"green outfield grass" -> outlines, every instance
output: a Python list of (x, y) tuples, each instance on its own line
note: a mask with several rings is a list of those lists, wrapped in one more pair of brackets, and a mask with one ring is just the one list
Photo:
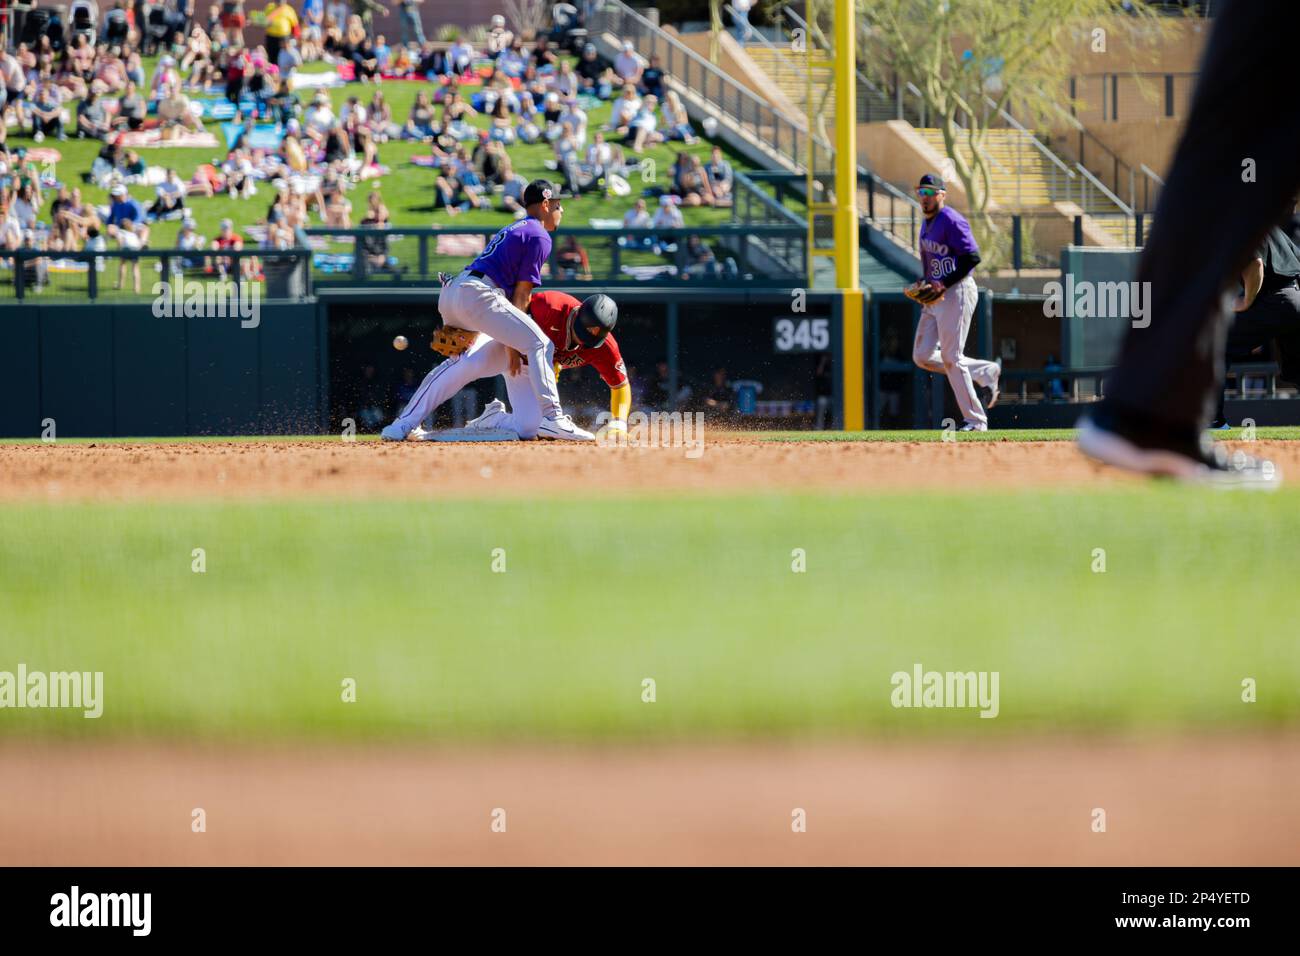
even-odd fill
[[(1294, 721), (1300, 713), (1300, 645), (1295, 641), (1294, 560), (1300, 525), (1300, 495), (1222, 496), (1173, 487), (1142, 486), (1082, 496), (1057, 493), (911, 494), (624, 500), (542, 509), (527, 501), (340, 503), (13, 504), (0, 509), (0, 669), (104, 671), (106, 711), (99, 721), (62, 711), (0, 710), (0, 734), (12, 736), (204, 736), (261, 741), (284, 737), (496, 741), (929, 733), (998, 734), (1030, 730), (1253, 728)], [(986, 721), (970, 710), (903, 710), (890, 707), (890, 675), (920, 662), (926, 669), (1000, 672), (1000, 716)], [(1258, 703), (1241, 702), (1241, 680), (1258, 681)], [(357, 680), (357, 703), (341, 702), (341, 681)], [(206, 550), (206, 574), (190, 570), (195, 547)], [(657, 702), (640, 700), (645, 678), (657, 681)], [(806, 573), (791, 571), (795, 548), (805, 549)], [(493, 573), (493, 549), (505, 550), (506, 573)], [(1097, 547), (1106, 550), (1106, 573), (1092, 572)]]

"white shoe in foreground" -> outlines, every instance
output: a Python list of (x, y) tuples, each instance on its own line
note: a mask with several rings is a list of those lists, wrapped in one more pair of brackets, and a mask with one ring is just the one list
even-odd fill
[(466, 423), (466, 428), (486, 428), (495, 427), (496, 420), (506, 413), (506, 407), (500, 399), (493, 399), (485, 408), (482, 414)]
[(584, 430), (575, 425), (569, 416), (563, 414), (554, 419), (543, 419), (538, 430), (537, 438), (576, 441), (594, 441), (595, 437), (593, 433)]
[(1272, 461), (1256, 458), (1241, 451), (1229, 453), (1215, 445), (1206, 462), (1172, 450), (1143, 447), (1117, 433), (1099, 426), (1086, 416), (1079, 424), (1078, 446), (1084, 454), (1100, 462), (1138, 473), (1172, 478), (1182, 482), (1224, 489), (1259, 490), (1276, 490), (1282, 483), (1281, 472)]
[(406, 429), (396, 423), (393, 423), (383, 429), (380, 434), (382, 440), (399, 442), (407, 440), (408, 434)]

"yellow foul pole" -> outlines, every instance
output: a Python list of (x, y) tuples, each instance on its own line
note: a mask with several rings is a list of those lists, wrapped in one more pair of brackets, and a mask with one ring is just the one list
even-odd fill
[(846, 431), (865, 427), (865, 356), (863, 294), (860, 286), (857, 195), (856, 98), (856, 33), (855, 0), (834, 0), (834, 52), (833, 73), (836, 97), (835, 148), (835, 206), (833, 215), (836, 273), (836, 283), (842, 294), (843, 415), (841, 420)]

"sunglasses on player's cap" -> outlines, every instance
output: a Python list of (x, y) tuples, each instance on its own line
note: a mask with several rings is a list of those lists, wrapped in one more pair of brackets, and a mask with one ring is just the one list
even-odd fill
[(915, 192), (921, 196), (933, 196), (946, 189), (943, 180), (938, 176), (934, 174), (925, 174), (921, 177)]

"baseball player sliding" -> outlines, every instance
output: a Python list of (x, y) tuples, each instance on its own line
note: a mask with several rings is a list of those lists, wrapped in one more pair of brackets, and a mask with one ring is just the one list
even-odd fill
[[(481, 346), (491, 350), (482, 358), (483, 367), (497, 368), (493, 375), (517, 369), (528, 385), (540, 419), (520, 436), (589, 441), (595, 436), (578, 428), (561, 409), (553, 366), (555, 345), (527, 313), (533, 288), (541, 283), (541, 269), (552, 249), (551, 235), (563, 219), (560, 190), (541, 178), (528, 184), (522, 196), (527, 215), (496, 233), (476, 260), (444, 286), (439, 299), (439, 310), (445, 326), (464, 335), (464, 345), (485, 335), (492, 341)], [(428, 375), (402, 415), (380, 433), (384, 440), (404, 441), (421, 418), (407, 416), (407, 411), (424, 400), (423, 393), (433, 388), (448, 362), (441, 364)], [(520, 375), (506, 375), (508, 383)], [(521, 358), (512, 360), (512, 351)]]
[[(533, 294), (527, 308), (528, 315), (547, 338), (553, 352), (554, 370), (592, 365), (611, 389), (611, 420), (605, 437), (615, 440), (626, 433), (632, 393), (617, 341), (611, 333), (617, 321), (617, 306), (607, 295), (595, 295), (580, 303), (575, 297), (554, 290)], [(407, 435), (437, 407), (475, 380), (504, 374), (511, 406), (510, 412), (500, 400), (494, 398), (479, 417), (467, 423), (467, 428), (511, 432), (523, 440), (542, 435), (543, 414), (522, 368), (512, 365), (512, 351), (501, 343), (481, 336), (465, 351), (434, 367), (394, 423), (384, 430), (384, 435)], [(567, 440), (592, 441), (596, 436), (577, 427)]]
[(974, 387), (987, 388), (986, 408), (992, 408), (998, 400), (1001, 367), (998, 363), (965, 357), (964, 348), (978, 296), (972, 272), (981, 259), (967, 219), (946, 205), (946, 191), (941, 177), (925, 173), (916, 190), (925, 219), (919, 241), (924, 277), (904, 291), (923, 306), (913, 348), (913, 360), (918, 367), (947, 376), (964, 420), (958, 431), (987, 431), (987, 416)]

